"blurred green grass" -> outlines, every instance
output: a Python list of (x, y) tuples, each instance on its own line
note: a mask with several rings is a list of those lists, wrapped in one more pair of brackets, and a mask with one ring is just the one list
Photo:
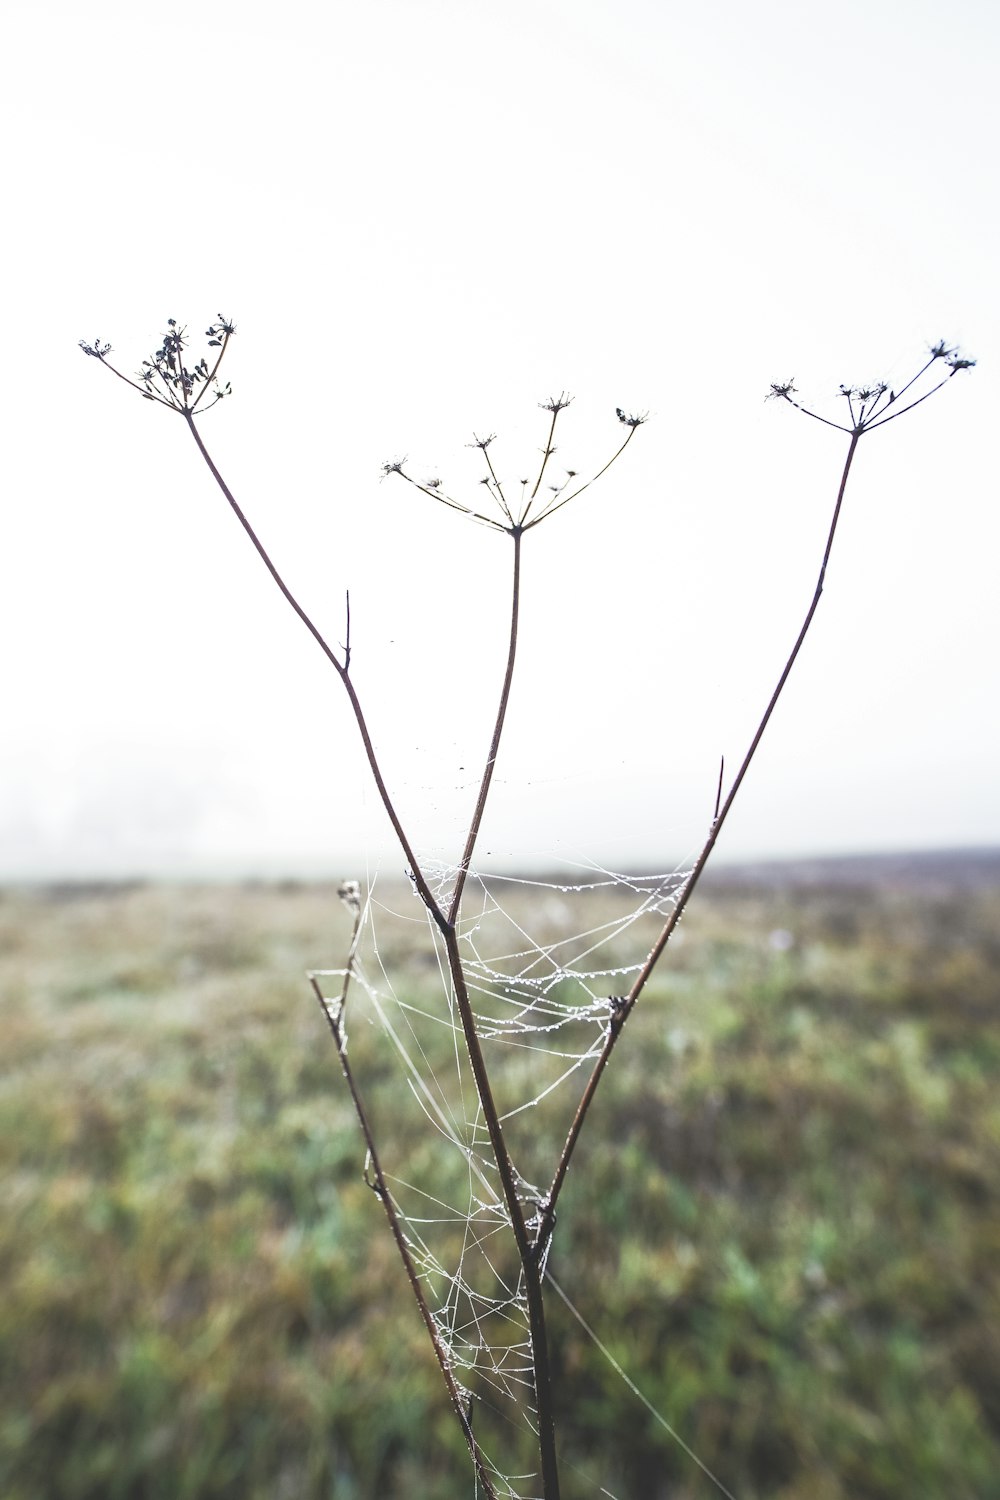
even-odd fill
[[(361, 1179), (363, 1153), (332, 1045), (302, 973), (342, 961), (348, 926), (332, 886), (290, 884), (5, 891), (0, 899), (0, 1133), (6, 1211), (0, 1229), (0, 1493), (8, 1500), (422, 1500), (473, 1495), (471, 1472), (377, 1203)], [(697, 896), (661, 976), (625, 1030), (566, 1186), (551, 1266), (560, 1283), (652, 1401), (740, 1500), (989, 1500), (1000, 1495), (1000, 1007), (1000, 885), (712, 886)], [(717, 1492), (641, 1407), (555, 1299), (550, 1310), (567, 1497), (595, 1495), (598, 1481), (623, 1500), (698, 1500)], [(364, 1083), (388, 1157), (404, 1147), (397, 1076), (372, 1053)], [(428, 972), (403, 925), (385, 928), (380, 948), (415, 993), (428, 991)]]

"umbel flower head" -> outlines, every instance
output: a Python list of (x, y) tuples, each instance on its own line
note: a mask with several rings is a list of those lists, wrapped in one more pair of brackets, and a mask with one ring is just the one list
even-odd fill
[(186, 329), (170, 317), (159, 347), (143, 363), (133, 380), (108, 361), (112, 345), (80, 340), (80, 347), (86, 355), (97, 358), (117, 376), (145, 397), (191, 419), (197, 411), (204, 412), (231, 393), (230, 385), (222, 386), (218, 379), (218, 370), (235, 327), (232, 321), (219, 314), (216, 322), (204, 331), (208, 349), (219, 351), (210, 360), (204, 356), (191, 364), (185, 353), (189, 343)]
[[(849, 423), (838, 422), (823, 416), (793, 399), (798, 392), (792, 380), (772, 383), (765, 399), (784, 400), (805, 414), (855, 437), (882, 425), (911, 410), (936, 392), (955, 374), (974, 367), (977, 361), (961, 355), (959, 349), (941, 340), (928, 347), (928, 357), (914, 375), (897, 391), (883, 381), (860, 385), (840, 384), (838, 394), (848, 406)], [(929, 372), (942, 363), (950, 372), (929, 386)]]
[(496, 433), (475, 434), (468, 446), (482, 452), (486, 471), (478, 483), (488, 491), (493, 507), (492, 512), (465, 503), (447, 492), (439, 477), (419, 481), (406, 472), (406, 458), (387, 462), (382, 467), (383, 476), (398, 475), (430, 498), (495, 530), (518, 537), (535, 526), (587, 489), (609, 469), (631, 441), (636, 429), (647, 420), (646, 414), (628, 415), (620, 407), (616, 409), (617, 420), (629, 430), (607, 461), (591, 478), (580, 484), (574, 483), (580, 476), (576, 469), (566, 468), (557, 480), (543, 484), (550, 469), (550, 461), (555, 454), (554, 436), (558, 417), (574, 399), (565, 391), (538, 404), (540, 409), (552, 414), (536, 477), (507, 482), (497, 473), (490, 450), (496, 439)]

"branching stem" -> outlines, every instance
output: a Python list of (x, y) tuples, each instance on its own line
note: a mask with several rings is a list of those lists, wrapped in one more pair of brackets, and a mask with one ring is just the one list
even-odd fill
[(381, 1202), (421, 1316), (430, 1338), (454, 1410), (464, 1434), (480, 1481), (489, 1500), (498, 1500), (492, 1479), (473, 1432), (468, 1404), (456, 1381), (448, 1355), (427, 1302), (397, 1208), (385, 1179), (374, 1134), (348, 1057), (343, 1018), (361, 923), (360, 902), (356, 910), (349, 960), (344, 976), (341, 994), (334, 1010), (324, 997), (316, 974), (309, 974), (310, 983), (333, 1038), (346, 1082), (365, 1143), (376, 1195)]
[[(465, 978), (456, 927), (462, 895), (485, 808), (510, 695), (516, 653), (520, 590), (521, 529), (513, 528), (514, 558), (510, 638), (507, 665), (490, 750), (449, 910), (447, 916), (432, 893), (385, 786), (363, 711), (349, 672), (349, 658), (341, 661), (284, 581), (211, 456), (200, 435), (193, 412), (184, 411), (189, 430), (209, 470), (280, 591), (336, 671), (349, 698), (375, 783), (420, 895), (445, 942), (449, 966), (471, 1066), (500, 1179), (525, 1282), (534, 1365), (540, 1456), (545, 1500), (560, 1500), (551, 1397), (551, 1382), (540, 1273), (517, 1191), (517, 1181), (492, 1091)], [(403, 1240), (377, 1161), (377, 1154), (355, 1090), (351, 1090), (382, 1197), (402, 1253)], [(473, 1457), (481, 1468), (465, 1407), (456, 1404)], [(454, 1405), (455, 1381), (442, 1361), (436, 1329), (431, 1334)], [(403, 1256), (408, 1275), (416, 1290), (411, 1259)], [(418, 1294), (422, 1317), (428, 1322), (426, 1304)], [(343, 1067), (346, 1061), (342, 1048), (338, 1047)]]
[(188, 428), (209, 470), (283, 596), (315, 640), (337, 673), (349, 697), (364, 747), (369, 766), (381, 800), (395, 832), (422, 900), (440, 927), (444, 922), (443, 914), (432, 894), (400, 821), (383, 778), (362, 708), (346, 665), (342, 663), (312, 620), (288, 588), (255, 531), (217, 467), (202, 439), (192, 413), (184, 412)]
[[(569, 494), (557, 499), (524, 524), (524, 531), (530, 530), (581, 494), (605, 474), (622, 454), (634, 436), (639, 423), (634, 424), (630, 424), (627, 436), (609, 460), (588, 480)], [(526, 517), (530, 506), (525, 509), (524, 516)]]
[(539, 1260), (530, 1237), (518, 1193), (516, 1177), (493, 1094), (470, 999), (455, 927), (449, 924), (444, 933), (449, 966), (474, 1078), (499, 1175), (524, 1279), (530, 1327), (540, 1456), (545, 1500), (561, 1500), (556, 1456), (550, 1369)]
[(819, 604), (855, 453), (864, 429), (859, 427), (851, 435), (815, 590), (794, 644), (726, 798), (713, 821), (708, 835), (676, 904), (653, 946), (643, 967), (608, 1028), (608, 1035), (588, 1080), (564, 1144), (540, 1218), (536, 1239), (538, 1249), (543, 1249), (554, 1227), (556, 1204), (589, 1108), (602, 1075), (624, 1025), (674, 931), (710, 857), (803, 644)]
[(507, 661), (492, 739), (448, 911), (445, 938), (450, 973), (482, 1110), (499, 1174), (524, 1278), (530, 1326), (540, 1453), (545, 1500), (560, 1500), (555, 1444), (550, 1371), (540, 1271), (517, 1192), (517, 1182), (491, 1086), (466, 983), (457, 934), (462, 898), (491, 786), (510, 697), (517, 651), (520, 592), (522, 529), (515, 525), (510, 532), (513, 544), (510, 629)]

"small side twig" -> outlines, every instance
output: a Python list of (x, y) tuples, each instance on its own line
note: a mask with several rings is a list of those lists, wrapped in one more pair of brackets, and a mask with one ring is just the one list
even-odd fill
[(334, 1041), (342, 1070), (366, 1147), (365, 1179), (381, 1203), (418, 1308), (428, 1334), (456, 1416), (464, 1434), (479, 1479), (489, 1500), (498, 1500), (493, 1480), (472, 1428), (470, 1399), (456, 1381), (449, 1357), (428, 1304), (401, 1220), (382, 1168), (378, 1148), (358, 1083), (349, 1060), (344, 1018), (363, 916), (360, 894), (356, 883), (350, 882), (341, 887), (341, 899), (355, 913), (348, 960), (343, 972), (341, 993), (335, 1002), (324, 997), (320, 982), (322, 971), (311, 971), (307, 977)]

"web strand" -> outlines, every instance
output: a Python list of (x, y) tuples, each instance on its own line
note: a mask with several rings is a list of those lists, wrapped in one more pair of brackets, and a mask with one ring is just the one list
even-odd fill
[[(354, 996), (341, 1023), (397, 1073), (403, 1090), (395, 1096), (398, 1119), (383, 1122), (392, 1142), (380, 1146), (385, 1176), (437, 1333), (460, 1388), (491, 1420), (476, 1426), (477, 1439), (504, 1500), (532, 1500), (539, 1478), (516, 1463), (536, 1450), (526, 1441), (510, 1450), (509, 1429), (533, 1439), (536, 1432), (531, 1331), (523, 1272), (513, 1246), (511, 1222), (472, 1075), (441, 934), (418, 895), (371, 883), (362, 905), (360, 933), (349, 964)], [(510, 1130), (518, 1199), (530, 1229), (540, 1224), (543, 1198), (531, 1175), (548, 1182), (554, 1156), (580, 1093), (576, 1075), (600, 1053), (615, 1017), (617, 999), (641, 970), (654, 936), (680, 896), (688, 871), (635, 877), (593, 867), (578, 881), (467, 875), (457, 936), (481, 1039), (497, 1087), (501, 1118)], [(460, 872), (453, 866), (423, 866), (434, 899), (445, 902)], [(343, 980), (343, 968), (316, 977)]]

